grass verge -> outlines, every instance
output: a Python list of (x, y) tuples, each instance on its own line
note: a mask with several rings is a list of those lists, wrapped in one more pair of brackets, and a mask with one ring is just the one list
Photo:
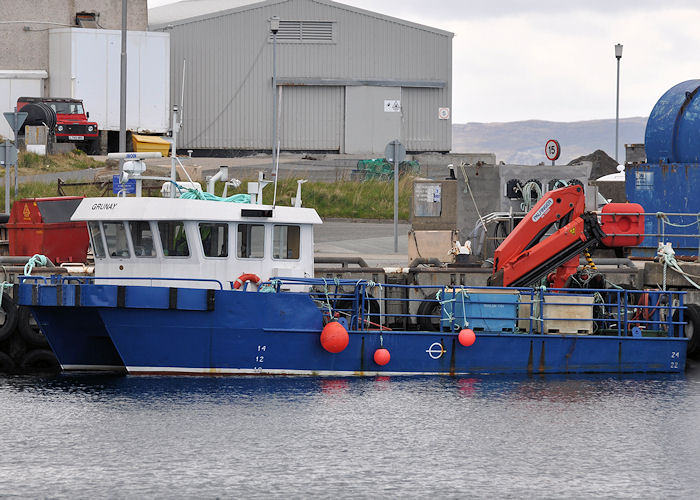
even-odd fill
[(83, 151), (75, 150), (69, 153), (43, 156), (28, 152), (20, 151), (18, 157), (19, 175), (35, 175), (45, 173), (79, 170), (91, 168), (98, 168), (104, 166), (104, 162), (99, 162), (88, 156)]
[[(302, 194), (303, 206), (316, 209), (321, 217), (330, 218), (393, 219), (393, 181), (372, 180), (363, 182), (339, 181), (334, 183), (318, 182), (307, 182), (302, 185)], [(48, 184), (33, 182), (19, 185), (18, 198), (53, 197), (57, 195), (57, 183)], [(409, 203), (412, 187), (413, 177), (405, 176), (399, 180), (399, 218), (406, 221), (409, 217)], [(286, 179), (280, 181), (277, 188), (277, 205), (290, 206), (292, 197), (296, 195), (297, 179)], [(65, 188), (66, 195), (85, 196), (100, 196), (102, 191), (98, 186), (78, 186)], [(274, 185), (270, 185), (265, 188), (263, 198), (264, 203), (272, 204)], [(247, 192), (247, 181), (243, 181), (240, 187), (234, 192), (228, 191), (228, 195)], [(0, 190), (0, 210), (4, 210), (5, 191), (3, 186)], [(221, 195), (224, 185), (220, 184), (217, 188), (216, 194)], [(11, 198), (14, 201), (14, 189), (12, 185)], [(114, 196), (110, 190), (106, 196)]]

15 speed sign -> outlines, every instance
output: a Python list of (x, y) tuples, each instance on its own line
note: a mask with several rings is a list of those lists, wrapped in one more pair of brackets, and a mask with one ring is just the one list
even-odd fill
[(551, 139), (546, 142), (545, 149), (545, 153), (548, 160), (554, 161), (558, 159), (560, 155), (560, 146), (557, 140)]

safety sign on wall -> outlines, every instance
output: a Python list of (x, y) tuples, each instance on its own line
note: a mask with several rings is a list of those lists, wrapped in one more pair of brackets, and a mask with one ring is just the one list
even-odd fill
[(387, 112), (401, 112), (401, 104), (400, 100), (384, 100), (384, 111)]

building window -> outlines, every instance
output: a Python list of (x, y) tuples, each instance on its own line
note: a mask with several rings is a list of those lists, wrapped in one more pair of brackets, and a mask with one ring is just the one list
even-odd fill
[(91, 238), (93, 253), (95, 258), (105, 258), (106, 254), (104, 249), (102, 237), (102, 233), (99, 222), (91, 221), (88, 225)]
[(237, 236), (237, 256), (240, 258), (263, 258), (264, 254), (264, 225), (260, 224), (238, 224)]
[(124, 223), (120, 222), (103, 222), (103, 228), (108, 252), (110, 257), (125, 258), (129, 258), (130, 256), (129, 248)]
[[(334, 21), (299, 21), (281, 20), (279, 29), (277, 35), (277, 42), (334, 42)], [(272, 35), (269, 40), (272, 41)]]
[(279, 259), (294, 260), (299, 259), (300, 237), (300, 227), (293, 225), (275, 225), (273, 231), (273, 259)]
[(228, 257), (228, 224), (216, 223), (200, 223), (199, 226), (200, 235), (205, 257)]
[(156, 255), (153, 237), (149, 222), (145, 221), (131, 221), (129, 224), (132, 241), (134, 249), (134, 253), (136, 257), (155, 257)]
[(164, 221), (158, 223), (160, 237), (163, 247), (163, 254), (167, 257), (185, 257), (190, 255), (184, 224), (184, 222)]

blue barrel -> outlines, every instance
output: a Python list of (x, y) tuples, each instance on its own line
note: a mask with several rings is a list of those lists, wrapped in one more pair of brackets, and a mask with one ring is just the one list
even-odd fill
[(700, 109), (700, 98), (697, 93), (700, 88), (700, 80), (689, 80), (678, 84), (670, 89), (658, 100), (651, 113), (648, 120), (645, 133), (645, 149), (648, 163), (652, 164), (665, 163), (696, 163), (700, 161)]

